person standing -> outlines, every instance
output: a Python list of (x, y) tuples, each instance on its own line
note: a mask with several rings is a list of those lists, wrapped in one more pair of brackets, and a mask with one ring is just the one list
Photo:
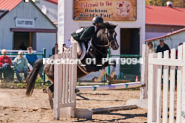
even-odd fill
[(152, 42), (148, 42), (148, 45), (151, 52), (154, 53), (156, 52), (155, 48), (153, 47), (153, 43)]
[(55, 55), (55, 45), (52, 49), (52, 55)]
[(160, 39), (160, 43), (157, 47), (156, 53), (161, 52), (162, 52), (163, 55), (164, 51), (169, 50), (169, 55), (170, 53), (170, 49), (168, 45), (164, 43), (164, 40), (162, 39)]
[(28, 62), (26, 58), (24, 56), (23, 58), (23, 53), (24, 52), (20, 51), (19, 50), (18, 55), (14, 60), (14, 65), (16, 73), (17, 78), (19, 82), (22, 82), (22, 80), (19, 74), (21, 72), (25, 73), (24, 74), (25, 80), (27, 78), (27, 74)]

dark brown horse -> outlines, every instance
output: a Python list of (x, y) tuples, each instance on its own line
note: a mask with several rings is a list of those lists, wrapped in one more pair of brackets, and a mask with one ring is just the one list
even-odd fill
[[(96, 58), (96, 66), (95, 64), (87, 65), (84, 67), (83, 67), (80, 65), (78, 65), (77, 72), (77, 78), (80, 78), (92, 72), (95, 72), (101, 70), (110, 65), (108, 61), (103, 64), (102, 63), (102, 58), (107, 58), (107, 50), (110, 48), (114, 49), (112, 50), (116, 50), (120, 47), (119, 46), (116, 39), (117, 34), (115, 31), (116, 25), (111, 24), (107, 23), (104, 23), (97, 31), (94, 36), (91, 43), (90, 49), (81, 62), (83, 64), (85, 64), (86, 58)], [(26, 81), (27, 83), (27, 87), (26, 94), (30, 97), (33, 92), (35, 84), (35, 81), (40, 69), (42, 68), (43, 64), (43, 60), (37, 60), (33, 66), (33, 69), (30, 74)], [(44, 69), (45, 74), (46, 74), (53, 84), (48, 88), (52, 94), (54, 91), (54, 85), (53, 87), (54, 81), (54, 65), (50, 64), (45, 64)], [(115, 67), (116, 67), (116, 63), (117, 62), (113, 61), (114, 64), (110, 64)], [(49, 59), (54, 59), (55, 55), (54, 55)], [(102, 66), (97, 66), (97, 64), (102, 64)], [(115, 69), (114, 68), (112, 73), (115, 73)], [(109, 76), (110, 79), (113, 76)]]

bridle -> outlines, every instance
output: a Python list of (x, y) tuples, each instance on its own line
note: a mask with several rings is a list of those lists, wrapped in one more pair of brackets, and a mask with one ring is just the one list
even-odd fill
[[(110, 50), (111, 47), (111, 43), (116, 41), (116, 38), (117, 34), (114, 29), (110, 30), (106, 29), (105, 33), (108, 43), (109, 44), (104, 45), (100, 45), (95, 42), (95, 44), (99, 47), (109, 47)], [(114, 37), (111, 41), (108, 37), (108, 33), (109, 35), (110, 31), (114, 31), (114, 32), (113, 36), (114, 34), (113, 38)]]
[[(94, 42), (97, 47), (101, 47), (109, 49), (111, 49), (111, 43), (116, 41), (116, 38), (117, 34), (114, 29), (110, 30), (109, 31), (106, 27), (106, 30), (104, 36), (105, 34), (108, 42), (106, 45), (101, 45), (96, 43), (96, 41), (94, 41)], [(92, 41), (91, 46), (102, 55), (106, 57), (107, 57), (106, 54), (107, 56), (107, 51), (106, 49), (106, 53), (103, 54), (101, 51), (94, 46), (93, 47), (93, 43)], [(109, 35), (110, 31), (114, 31), (113, 37), (114, 37), (111, 41), (108, 37), (108, 33)], [(96, 31), (96, 33), (97, 33), (97, 32)]]

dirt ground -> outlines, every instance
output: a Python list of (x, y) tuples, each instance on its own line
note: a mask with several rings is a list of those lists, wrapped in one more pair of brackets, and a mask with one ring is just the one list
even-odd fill
[[(33, 94), (30, 98), (25, 95), (25, 89), (0, 89), (0, 123), (9, 123), (7, 122), (13, 123), (11, 122), (18, 123), (46, 123), (69, 122), (104, 122), (147, 122), (147, 110), (145, 109), (140, 109), (124, 110), (98, 114), (93, 114), (93, 120), (80, 119), (74, 118), (67, 118), (61, 117), (59, 121), (53, 121), (53, 110), (50, 108), (47, 94), (42, 92), (42, 89), (35, 89)], [(132, 99), (139, 99), (140, 94), (139, 90), (134, 91), (126, 90), (107, 90), (105, 91), (90, 91), (82, 92), (78, 93), (77, 100), (77, 107), (90, 109), (104, 107), (123, 105), (125, 105), (127, 100)]]

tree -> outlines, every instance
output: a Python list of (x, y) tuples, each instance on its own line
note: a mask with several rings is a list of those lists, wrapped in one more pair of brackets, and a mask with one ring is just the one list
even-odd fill
[[(150, 5), (161, 6), (166, 6), (168, 1), (170, 1), (168, 0), (145, 0), (146, 5)], [(176, 7), (185, 8), (185, 0), (170, 0), (173, 4), (173, 7)]]

